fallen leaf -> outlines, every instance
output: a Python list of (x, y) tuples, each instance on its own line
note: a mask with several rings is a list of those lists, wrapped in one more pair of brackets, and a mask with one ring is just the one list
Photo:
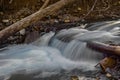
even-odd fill
[(107, 57), (105, 58), (101, 61), (100, 62), (101, 67), (105, 70), (107, 69), (105, 68), (114, 68), (117, 63), (118, 62), (114, 59), (110, 57)]

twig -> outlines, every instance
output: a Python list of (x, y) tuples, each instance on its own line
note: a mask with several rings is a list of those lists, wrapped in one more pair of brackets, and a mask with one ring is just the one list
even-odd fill
[(45, 0), (45, 1), (41, 8), (40, 9), (40, 10), (45, 8), (48, 4), (50, 0)]
[(96, 4), (98, 0), (95, 0), (95, 1), (92, 7), (89, 11), (82, 19), (86, 18), (94, 9)]
[(96, 11), (105, 11), (109, 9), (110, 7), (110, 5), (108, 5), (105, 9), (95, 10)]
[(0, 0), (0, 7), (3, 3), (3, 0)]
[(111, 6), (110, 5), (108, 0), (106, 2), (103, 0), (102, 0), (102, 4), (103, 2), (104, 6), (106, 6), (104, 9), (96, 10), (93, 11), (99, 11), (99, 12), (108, 10)]
[(10, 4), (14, 1), (12, 0), (10, 0), (9, 3)]

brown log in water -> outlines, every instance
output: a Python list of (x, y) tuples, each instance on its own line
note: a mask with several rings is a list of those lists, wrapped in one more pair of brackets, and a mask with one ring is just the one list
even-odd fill
[(87, 45), (89, 48), (99, 52), (106, 53), (107, 54), (120, 56), (120, 46), (113, 46), (102, 43), (98, 42), (87, 42)]

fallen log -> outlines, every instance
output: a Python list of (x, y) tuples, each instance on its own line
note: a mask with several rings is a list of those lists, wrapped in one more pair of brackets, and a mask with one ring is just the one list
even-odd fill
[(97, 51), (108, 54), (109, 55), (113, 55), (120, 56), (120, 46), (116, 46), (108, 45), (103, 43), (97, 42), (87, 42), (87, 47), (89, 47), (89, 48), (94, 50)]
[(57, 11), (64, 6), (77, 0), (61, 0), (49, 6), (44, 9), (41, 9), (35, 13), (27, 17), (26, 17), (23, 19), (15, 23), (10, 26), (9, 26), (1, 31), (0, 32), (0, 43), (3, 43), (1, 42), (10, 36), (14, 34), (24, 28), (25, 28), (34, 23), (46, 16), (48, 15), (52, 15), (53, 13)]

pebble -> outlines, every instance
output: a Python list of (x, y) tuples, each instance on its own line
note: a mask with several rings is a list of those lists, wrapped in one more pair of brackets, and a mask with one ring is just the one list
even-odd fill
[(66, 23), (69, 23), (70, 21), (71, 20), (67, 19), (63, 21)]
[(0, 15), (3, 15), (5, 13), (1, 12), (0, 11)]
[(23, 29), (19, 31), (21, 35), (25, 35), (26, 31), (27, 30)]
[(106, 77), (108, 77), (108, 78), (112, 77), (112, 75), (108, 73), (107, 72)]
[(3, 23), (8, 23), (10, 21), (7, 19), (2, 20)]
[(82, 10), (79, 6), (78, 9), (78, 11), (81, 11)]

